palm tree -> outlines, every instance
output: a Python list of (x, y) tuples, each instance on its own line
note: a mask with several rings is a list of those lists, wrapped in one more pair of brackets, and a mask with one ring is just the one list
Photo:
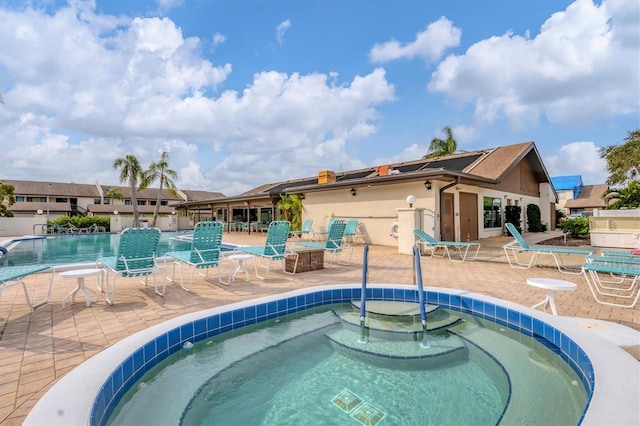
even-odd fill
[(290, 221), (292, 230), (300, 230), (301, 222), (302, 205), (302, 201), (299, 196), (300, 195), (294, 194), (288, 195), (280, 194), (281, 199), (277, 204), (278, 209), (282, 210), (282, 215), (285, 220)]
[(175, 196), (177, 196), (176, 187), (173, 180), (177, 178), (177, 173), (173, 170), (169, 168), (168, 157), (168, 153), (164, 150), (159, 161), (151, 163), (148, 169), (144, 172), (140, 189), (143, 189), (147, 187), (158, 178), (160, 183), (151, 226), (155, 228), (161, 202), (162, 189), (166, 185), (167, 189)]
[(443, 131), (447, 136), (445, 140), (440, 139), (435, 137), (431, 140), (429, 148), (429, 153), (422, 157), (424, 159), (431, 158), (453, 154), (457, 149), (457, 143), (454, 137), (453, 132), (450, 126), (444, 126)]
[(131, 190), (131, 201), (133, 209), (134, 220), (133, 221), (133, 227), (140, 227), (137, 199), (137, 192), (138, 182), (142, 180), (143, 175), (143, 171), (137, 158), (133, 155), (126, 155), (125, 157), (121, 157), (116, 159), (113, 164), (113, 169), (120, 169), (120, 174), (119, 178), (121, 183), (128, 183)]

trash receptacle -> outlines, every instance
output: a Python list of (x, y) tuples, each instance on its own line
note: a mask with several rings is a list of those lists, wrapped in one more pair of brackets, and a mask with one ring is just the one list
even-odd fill
[(148, 228), (149, 224), (149, 223), (148, 219), (141, 219), (140, 221), (142, 229), (143, 228)]

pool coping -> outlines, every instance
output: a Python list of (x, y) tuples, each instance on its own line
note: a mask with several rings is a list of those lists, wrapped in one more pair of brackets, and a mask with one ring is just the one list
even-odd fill
[[(573, 353), (582, 349), (593, 367), (593, 377), (587, 378), (594, 386), (588, 408), (582, 419), (581, 424), (605, 424), (610, 423), (637, 424), (640, 417), (637, 402), (640, 398), (640, 383), (628, 377), (640, 377), (640, 363), (620, 347), (619, 340), (634, 339), (640, 340), (640, 333), (615, 323), (579, 318), (554, 316), (518, 304), (468, 291), (438, 287), (428, 287), (428, 294), (441, 296), (444, 308), (449, 299), (464, 300), (469, 306), (468, 311), (477, 315), (491, 317), (490, 313), (484, 312), (484, 303), (494, 305), (493, 316), (499, 318), (496, 307), (504, 308), (505, 321), (511, 321), (511, 312), (518, 326), (533, 331), (534, 325), (542, 322), (552, 327), (551, 336), (555, 336), (555, 330), (569, 337), (576, 344), (567, 347), (572, 356), (579, 357)], [(204, 318), (258, 305), (329, 291), (348, 291), (361, 292), (361, 283), (311, 287), (222, 306), (184, 315), (161, 323), (128, 337), (90, 358), (63, 377), (38, 401), (27, 417), (24, 424), (92, 424), (92, 410), (99, 394), (116, 369), (120, 368), (126, 359), (159, 336)], [(367, 290), (411, 291), (417, 292), (415, 285), (369, 284)], [(520, 324), (520, 313), (533, 319), (527, 327)], [(602, 332), (602, 327), (611, 327), (614, 338), (606, 338)], [(583, 325), (597, 323), (600, 327), (588, 328)], [(481, 302), (477, 304), (481, 311), (475, 309), (474, 300)], [(88, 377), (96, 378), (89, 382)]]

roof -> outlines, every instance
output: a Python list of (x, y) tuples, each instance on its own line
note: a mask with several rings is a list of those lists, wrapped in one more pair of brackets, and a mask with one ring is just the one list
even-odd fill
[[(100, 190), (102, 190), (103, 195), (112, 189), (118, 189), (124, 198), (131, 198), (131, 190), (129, 186), (119, 186), (95, 184), (87, 184), (67, 183), (40, 181), (32, 181), (0, 179), (2, 183), (13, 185), (15, 189), (13, 193), (17, 196), (47, 196), (65, 198), (72, 198), (76, 197), (87, 198), (101, 198)], [(179, 193), (185, 194), (187, 201), (194, 201), (224, 197), (223, 193), (197, 190), (180, 190), (177, 195), (172, 194), (168, 189), (163, 188), (161, 195), (162, 200), (179, 202), (185, 200)], [(149, 187), (149, 188), (136, 191), (137, 198), (154, 200), (157, 198), (158, 188)]]
[[(533, 141), (508, 146), (464, 152), (460, 152), (445, 156), (396, 163), (342, 172), (335, 172), (335, 182), (319, 183), (316, 176), (265, 184), (235, 196), (196, 202), (182, 202), (178, 207), (198, 206), (207, 201), (214, 203), (268, 198), (273, 199), (282, 194), (290, 194), (331, 190), (336, 188), (366, 185), (372, 186), (424, 179), (452, 181), (487, 187), (492, 187), (499, 183), (523, 160), (528, 161), (539, 182), (551, 182)], [(384, 168), (390, 170), (386, 173), (380, 170)]]
[(577, 198), (568, 200), (564, 203), (566, 208), (604, 208), (606, 205), (604, 195), (609, 189), (608, 185), (604, 184), (600, 184), (596, 185), (587, 185), (583, 186)]

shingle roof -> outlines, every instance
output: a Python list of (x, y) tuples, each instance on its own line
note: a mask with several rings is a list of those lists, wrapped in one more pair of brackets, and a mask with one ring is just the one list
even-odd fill
[(568, 200), (564, 203), (566, 208), (603, 208), (607, 205), (604, 199), (604, 194), (608, 189), (608, 185), (604, 184), (600, 184), (596, 185), (587, 185), (583, 186), (577, 198)]

